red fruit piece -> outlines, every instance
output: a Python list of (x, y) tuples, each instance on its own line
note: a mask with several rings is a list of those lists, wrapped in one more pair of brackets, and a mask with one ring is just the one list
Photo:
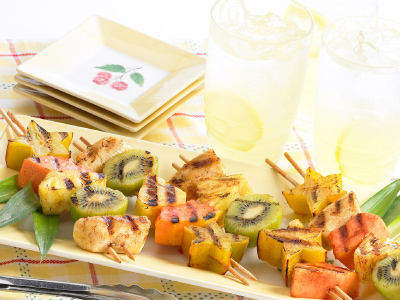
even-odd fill
[(341, 289), (353, 299), (359, 297), (359, 278), (357, 273), (328, 263), (315, 263), (311, 264), (303, 263), (297, 263), (294, 268), (292, 279), (291, 292), (292, 297), (300, 298), (323, 299), (327, 299), (331, 300), (332, 298), (326, 293), (328, 289), (333, 288), (337, 286)]
[(112, 82), (111, 87), (119, 91), (122, 91), (127, 89), (128, 88), (128, 84), (122, 81), (117, 81), (113, 83)]
[(380, 216), (368, 213), (359, 213), (350, 219), (347, 223), (329, 234), (329, 238), (333, 247), (334, 256), (346, 266), (350, 269), (354, 269), (354, 253), (356, 249), (367, 235), (370, 233), (379, 238), (389, 238), (389, 232)]

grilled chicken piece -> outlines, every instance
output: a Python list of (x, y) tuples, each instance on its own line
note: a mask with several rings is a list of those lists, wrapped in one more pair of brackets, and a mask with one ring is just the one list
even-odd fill
[(104, 174), (100, 173), (79, 171), (77, 170), (70, 170), (66, 171), (53, 171), (49, 172), (39, 186), (38, 192), (43, 213), (47, 215), (56, 215), (70, 212), (70, 206), (71, 196), (76, 189), (93, 184), (104, 186), (106, 186), (106, 178)]
[(76, 157), (76, 161), (80, 164), (87, 167), (95, 172), (103, 172), (104, 164), (112, 157), (127, 150), (132, 148), (122, 140), (118, 139), (114, 137), (105, 137), (88, 147)]
[(176, 187), (166, 183), (164, 179), (156, 175), (153, 175), (146, 178), (145, 179), (141, 188), (140, 188), (135, 208), (135, 215), (140, 216), (147, 216), (151, 222), (153, 228), (157, 218), (160, 213), (163, 206), (167, 205), (178, 205), (186, 203), (186, 193)]
[(345, 224), (354, 216), (361, 212), (361, 210), (357, 199), (354, 193), (350, 193), (345, 195), (335, 202), (332, 203), (320, 212), (310, 221), (308, 226), (311, 228), (318, 228), (322, 230), (322, 240), (324, 248), (328, 250), (332, 250), (332, 246), (329, 237), (330, 232), (337, 229)]
[(225, 176), (225, 169), (219, 157), (215, 154), (214, 150), (210, 149), (196, 157), (187, 163), (170, 179), (169, 183), (179, 188), (187, 193), (186, 198), (188, 200), (194, 200), (198, 198), (198, 196), (196, 192), (197, 188), (197, 184), (200, 179), (212, 177)]
[(150, 222), (147, 217), (139, 216), (125, 215), (115, 216), (100, 216), (81, 218), (74, 224), (73, 235), (74, 241), (83, 249), (92, 252), (105, 252), (110, 245), (118, 253), (124, 253), (124, 247), (127, 247), (132, 254), (138, 253), (142, 250), (148, 235), (150, 226)]
[(244, 176), (240, 174), (237, 175), (223, 176), (218, 177), (214, 177), (202, 179), (198, 182), (197, 189), (198, 199), (201, 203), (209, 205), (223, 211), (224, 215), (232, 202), (239, 197), (253, 194), (253, 192)]

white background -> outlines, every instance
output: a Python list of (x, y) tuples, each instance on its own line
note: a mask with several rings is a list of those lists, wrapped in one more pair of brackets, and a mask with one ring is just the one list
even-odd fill
[[(197, 40), (207, 38), (210, 21), (210, 11), (215, 0), (0, 0), (0, 38), (56, 39), (62, 36), (93, 14), (98, 14), (139, 31), (165, 41), (172, 41), (184, 39), (192, 39)], [(379, 16), (395, 20), (400, 22), (400, 0), (379, 0)]]

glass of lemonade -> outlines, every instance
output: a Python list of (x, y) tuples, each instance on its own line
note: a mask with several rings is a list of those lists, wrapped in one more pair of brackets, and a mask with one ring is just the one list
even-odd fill
[(302, 0), (302, 4), (305, 5), (313, 16), (314, 20), (314, 29), (312, 37), (311, 48), (307, 71), (305, 79), (304, 88), (301, 97), (300, 104), (295, 124), (296, 127), (302, 130), (308, 131), (312, 131), (313, 124), (314, 104), (315, 99), (318, 64), (318, 58), (321, 44), (322, 32), (329, 23), (338, 19), (351, 16), (378, 16), (378, 0)]
[(389, 177), (393, 171), (400, 156), (400, 23), (374, 17), (350, 17), (333, 22), (326, 27), (323, 35), (322, 48), (320, 53), (317, 86), (317, 93), (314, 120), (314, 152), (318, 168), (327, 173), (340, 172), (346, 177), (360, 184), (372, 184), (380, 182)]
[[(295, 1), (285, 0), (244, 1), (240, 0), (219, 0), (212, 9), (212, 22), (207, 47), (205, 98), (206, 127), (210, 145), (219, 155), (263, 165), (266, 157), (276, 162), (283, 152), (284, 146), (292, 129), (299, 103), (299, 97), (302, 88), (308, 60), (313, 22), (311, 14)], [(284, 14), (291, 7), (304, 17)]]

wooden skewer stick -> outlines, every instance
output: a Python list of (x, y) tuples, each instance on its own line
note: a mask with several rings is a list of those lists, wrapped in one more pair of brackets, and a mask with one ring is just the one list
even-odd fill
[(127, 245), (123, 245), (122, 247), (125, 253), (131, 260), (135, 261), (135, 259), (133, 253), (128, 249)]
[(13, 122), (10, 118), (5, 112), (3, 109), (0, 109), (0, 113), (7, 123), (11, 128), (15, 134), (19, 137), (25, 135), (21, 131)]
[(337, 286), (333, 289), (329, 289), (326, 293), (334, 299), (337, 300), (351, 300), (353, 299), (349, 296), (342, 290)]
[(178, 167), (180, 166), (175, 163), (172, 163), (173, 169), (174, 167), (177, 171), (182, 167)]
[(189, 163), (187, 162), (191, 161), (182, 154), (180, 154), (179, 156), (185, 163)]
[(286, 158), (292, 165), (303, 178), (305, 178), (305, 172), (303, 170), (295, 161), (290, 155), (288, 152), (285, 152), (284, 155)]
[(119, 263), (121, 263), (121, 259), (120, 258), (116, 252), (112, 247), (111, 245), (107, 247), (107, 252)]
[(295, 186), (297, 186), (300, 184), (297, 182), (284, 171), (280, 168), (274, 163), (269, 159), (267, 158), (266, 157), (265, 162), (269, 165), (278, 173), (286, 179)]
[(89, 147), (93, 145), (85, 138), (81, 136), (80, 139), (87, 147)]
[(250, 285), (249, 283), (244, 277), (231, 267), (228, 267), (228, 271), (231, 273), (243, 283), (246, 285)]
[(231, 264), (239, 270), (245, 275), (249, 278), (254, 280), (257, 281), (257, 278), (250, 272), (237, 262), (233, 259), (231, 258), (230, 260)]
[(80, 145), (76, 142), (75, 141), (72, 143), (79, 151), (83, 152), (85, 149)]
[[(231, 258), (230, 260), (231, 264), (239, 270), (250, 279), (257, 280), (257, 278), (250, 272), (233, 259)], [(229, 271), (245, 284), (248, 285), (248, 284), (247, 280), (245, 283), (241, 278), (235, 275), (237, 274), (240, 276), (242, 276), (231, 267), (230, 268), (231, 270), (229, 270)], [(189, 158), (188, 160), (184, 155), (180, 154), (179, 156), (185, 163), (189, 162)], [(181, 169), (180, 168), (176, 163), (173, 163), (172, 166), (177, 170)], [(230, 271), (232, 270), (234, 271), (235, 272)]]
[(22, 132), (25, 135), (27, 131), (25, 126), (22, 125), (22, 124), (15, 116), (11, 111), (8, 111), (7, 114), (10, 118), (18, 127)]

